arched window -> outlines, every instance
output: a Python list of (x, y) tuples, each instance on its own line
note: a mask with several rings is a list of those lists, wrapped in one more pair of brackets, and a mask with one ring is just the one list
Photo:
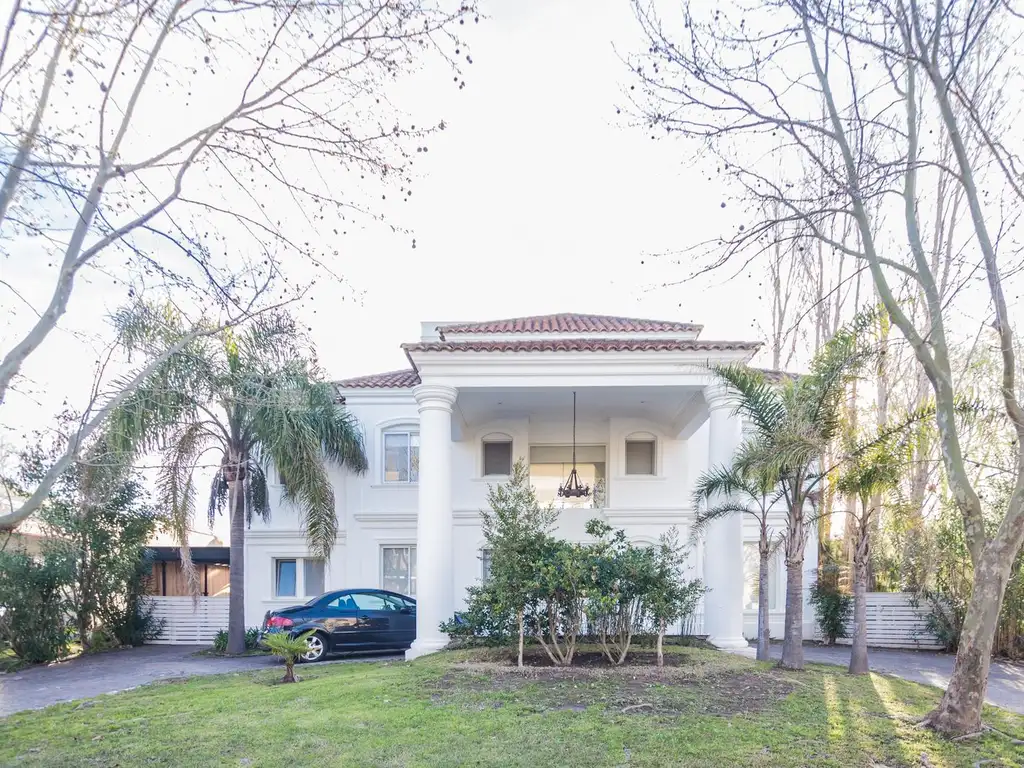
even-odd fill
[(513, 440), (511, 436), (500, 432), (486, 434), (482, 439), (482, 454), (481, 475), (485, 477), (500, 476), (508, 476), (512, 474), (513, 454)]

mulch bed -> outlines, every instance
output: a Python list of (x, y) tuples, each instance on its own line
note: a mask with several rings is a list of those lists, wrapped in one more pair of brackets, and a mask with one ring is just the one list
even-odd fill
[(785, 677), (751, 670), (710, 670), (703, 675), (685, 653), (665, 654), (665, 667), (655, 667), (656, 654), (645, 652), (631, 654), (623, 666), (614, 666), (599, 652), (577, 653), (571, 667), (555, 666), (544, 652), (532, 649), (524, 658), (524, 668), (515, 667), (515, 657), (493, 662), (463, 662), (455, 664), (432, 686), (431, 699), (436, 705), (445, 706), (458, 703), (478, 710), (514, 704), (538, 711), (583, 711), (597, 705), (609, 715), (647, 715), (675, 717), (687, 714), (704, 714), (727, 716), (760, 711), (789, 695), (796, 685)]

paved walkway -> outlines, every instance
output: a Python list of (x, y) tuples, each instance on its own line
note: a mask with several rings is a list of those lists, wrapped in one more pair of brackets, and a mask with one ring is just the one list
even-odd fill
[[(872, 671), (891, 675), (912, 681), (928, 684), (945, 689), (953, 669), (954, 655), (925, 651), (869, 649), (869, 663)], [(1024, 715), (1024, 665), (1002, 662), (992, 662), (985, 701)], [(845, 666), (849, 664), (850, 646), (836, 646), (832, 647), (805, 645), (804, 649), (805, 661)], [(772, 659), (781, 657), (781, 645), (773, 644), (770, 648)], [(742, 651), (743, 655), (754, 656), (754, 648), (750, 647), (749, 652)]]
[[(52, 665), (33, 667), (14, 674), (0, 675), (0, 718), (21, 710), (42, 708), (56, 703), (92, 697), (124, 690), (162, 679), (264, 669), (280, 663), (272, 656), (222, 657), (194, 655), (202, 646), (147, 645), (142, 647), (89, 655)], [(346, 657), (322, 663), (346, 662), (401, 658), (395, 655)]]

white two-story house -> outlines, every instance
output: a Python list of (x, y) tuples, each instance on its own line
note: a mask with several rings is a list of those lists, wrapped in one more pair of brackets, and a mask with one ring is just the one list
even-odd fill
[[(560, 314), (487, 322), (423, 323), (420, 340), (402, 345), (410, 368), (337, 382), (339, 394), (363, 428), (370, 469), (362, 475), (332, 469), (340, 533), (329, 561), (310, 557), (295, 512), (278, 499), (268, 523), (254, 522), (246, 540), (246, 624), (258, 625), (266, 611), (337, 588), (386, 588), (417, 597), (417, 637), (409, 657), (437, 650), (447, 642), (437, 627), (463, 605), (466, 587), (483, 580), (489, 562), (479, 520), (489, 484), (503, 482), (516, 458), (525, 458), (540, 500), (559, 506), (559, 534), (582, 541), (587, 520), (599, 516), (637, 542), (654, 543), (667, 528), (677, 527), (685, 541), (694, 512), (690, 495), (695, 478), (710, 465), (728, 462), (742, 438), (742, 426), (727, 392), (706, 367), (714, 363), (747, 363), (758, 349), (758, 343), (701, 340), (699, 325), (596, 315)], [(689, 567), (709, 588), (696, 627), (722, 648), (743, 645), (756, 634), (757, 531), (753, 521), (738, 515), (716, 522), (690, 553)], [(770, 602), (773, 637), (782, 635), (785, 579), (782, 558), (772, 561)], [(571, 471), (575, 431), (576, 470), (593, 491), (585, 498), (560, 499), (556, 493)], [(807, 546), (807, 577), (816, 569), (816, 543)], [(813, 616), (805, 609), (805, 636), (812, 636)]]

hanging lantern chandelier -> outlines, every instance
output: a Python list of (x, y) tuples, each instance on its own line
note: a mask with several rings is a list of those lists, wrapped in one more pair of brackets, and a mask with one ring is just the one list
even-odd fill
[(572, 453), (572, 469), (564, 484), (560, 485), (557, 492), (558, 496), (564, 498), (584, 498), (590, 495), (590, 486), (582, 484), (576, 467), (576, 393), (574, 390), (573, 395), (573, 430)]

